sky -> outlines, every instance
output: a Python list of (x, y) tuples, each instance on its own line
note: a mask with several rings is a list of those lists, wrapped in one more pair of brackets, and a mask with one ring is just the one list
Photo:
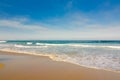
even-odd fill
[(29, 40), (27, 39), (36, 40), (120, 40), (120, 0), (0, 0), (0, 40)]

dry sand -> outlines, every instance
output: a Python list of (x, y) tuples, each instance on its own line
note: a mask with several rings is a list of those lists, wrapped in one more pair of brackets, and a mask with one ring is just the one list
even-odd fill
[(0, 52), (0, 80), (120, 80), (120, 73), (113, 72), (101, 70), (94, 69), (88, 68), (83, 67), (69, 63), (54, 61), (47, 57), (37, 56), (33, 56), (29, 55), (19, 54), (4, 52)]

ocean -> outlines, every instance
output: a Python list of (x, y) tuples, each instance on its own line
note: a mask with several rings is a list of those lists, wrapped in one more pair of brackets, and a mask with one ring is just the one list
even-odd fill
[(7, 41), (0, 41), (0, 51), (7, 51), (21, 53), (34, 55), (41, 56), (47, 56), (56, 61), (62, 61), (71, 63), (86, 67), (91, 68), (101, 69), (106, 70), (120, 72), (120, 40), (9, 40)]

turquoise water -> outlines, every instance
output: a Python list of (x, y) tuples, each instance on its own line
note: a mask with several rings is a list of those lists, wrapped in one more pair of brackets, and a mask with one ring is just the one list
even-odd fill
[(103, 69), (114, 71), (120, 71), (120, 41), (118, 40), (12, 40), (10, 41), (0, 41), (0, 50), (9, 51), (21, 52), (23, 53), (35, 55), (49, 56), (52, 59), (58, 61), (62, 61), (69, 62), (74, 64), (78, 64), (78, 65), (92, 68)]

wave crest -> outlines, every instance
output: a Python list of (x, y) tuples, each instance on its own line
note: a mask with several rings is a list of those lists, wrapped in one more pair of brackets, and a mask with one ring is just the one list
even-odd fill
[(0, 43), (4, 43), (8, 41), (0, 41)]
[(25, 43), (29, 45), (33, 43), (31, 42), (27, 42), (28, 43)]
[(18, 45), (15, 44), (14, 46), (20, 48), (45, 48), (49, 46), (30, 46)]
[(120, 46), (115, 46), (103, 45), (91, 45), (79, 44), (55, 44), (43, 43), (36, 43), (36, 45), (43, 46), (68, 46), (75, 47), (88, 48), (107, 48), (116, 49), (120, 49)]
[[(54, 54), (42, 53), (38, 53), (30, 52), (22, 51), (7, 49), (0, 49), (0, 51), (11, 52), (25, 54), (33, 55), (42, 56), (46, 56), (52, 59), (53, 60), (58, 61), (62, 61), (75, 64), (86, 67), (91, 68), (102, 69), (111, 71), (120, 72), (119, 66), (118, 68), (119, 64), (116, 63), (112, 64), (110, 64), (114, 62), (111, 60), (110, 61), (106, 58), (108, 57), (102, 57), (104, 56), (99, 57), (99, 55), (97, 59), (93, 58), (95, 57), (87, 56), (81, 57), (81, 61), (80, 59), (79, 61), (80, 57), (79, 59), (77, 57), (73, 57), (75, 58), (69, 56), (65, 54), (59, 55), (61, 54)], [(116, 66), (117, 64), (118, 66)], [(116, 68), (113, 68), (114, 67)]]

